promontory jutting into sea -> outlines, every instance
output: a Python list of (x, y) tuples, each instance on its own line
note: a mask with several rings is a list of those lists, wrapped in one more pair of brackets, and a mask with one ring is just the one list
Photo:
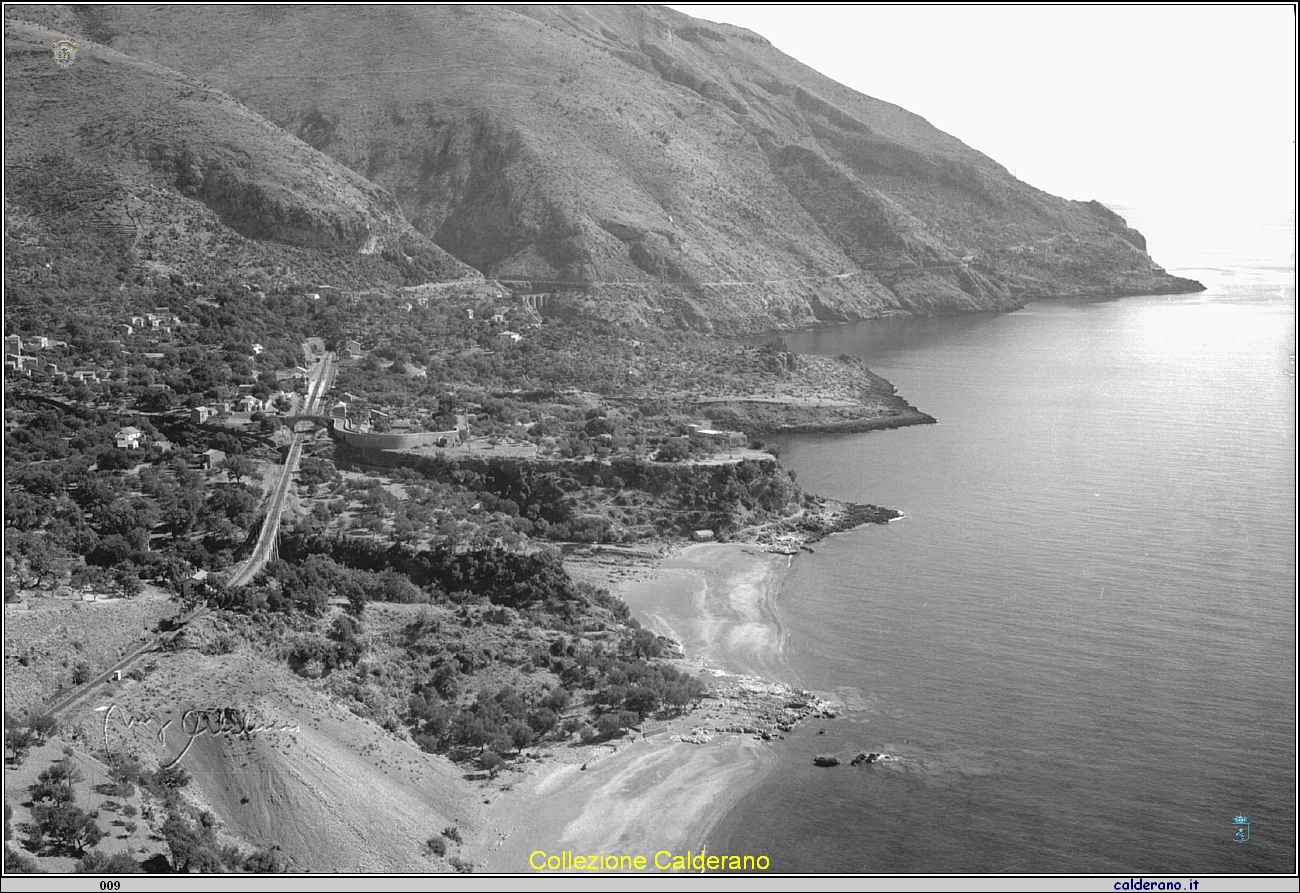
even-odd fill
[[(1053, 197), (914, 113), (839, 84), (745, 29), (650, 6), (9, 6), (5, 6), (5, 615), (6, 873), (579, 873), (1286, 874), (1295, 869), (1296, 480), (1294, 216), (1233, 212), (1232, 237), (1207, 249), (1169, 209)], [(1151, 256), (1144, 231), (1179, 260)]]
[[(710, 839), (710, 850), (771, 852), (776, 864), (840, 872), (975, 871), (1268, 873), (1285, 869), (1293, 850), (1295, 624), (1295, 285), (1285, 257), (1218, 258), (1215, 269), (1185, 270), (1210, 286), (1198, 295), (1036, 303), (1010, 316), (868, 322), (787, 337), (797, 351), (861, 356), (942, 424), (871, 435), (794, 436), (777, 441), (803, 487), (906, 508), (899, 523), (839, 535), (798, 559), (776, 596), (777, 616), (787, 631), (788, 678), (798, 686), (833, 691), (849, 708), (847, 716), (782, 743), (780, 768), (732, 812)], [(882, 750), (902, 756), (864, 777), (840, 778), (805, 764), (799, 746), (846, 752)], [(1250, 817), (1253, 846), (1234, 846), (1236, 814)], [(1290, 220), (1265, 221), (1251, 245), (1275, 243), (1267, 226), (1292, 227)], [(1149, 228), (1177, 232), (1177, 222), (1152, 216)]]

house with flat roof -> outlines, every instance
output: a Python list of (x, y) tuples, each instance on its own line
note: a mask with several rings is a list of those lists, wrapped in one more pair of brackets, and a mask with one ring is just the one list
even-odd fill
[(223, 451), (215, 449), (209, 449), (195, 456), (195, 464), (197, 468), (208, 470), (215, 468), (227, 457)]

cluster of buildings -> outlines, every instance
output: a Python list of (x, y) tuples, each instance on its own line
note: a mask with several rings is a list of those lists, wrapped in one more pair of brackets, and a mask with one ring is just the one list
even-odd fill
[(118, 325), (118, 329), (121, 334), (128, 336), (138, 333), (153, 332), (160, 334), (171, 334), (174, 328), (180, 325), (180, 319), (167, 307), (158, 307), (152, 312), (141, 315), (131, 316), (128, 321)]
[[(516, 345), (521, 341), (523, 337), (520, 333), (506, 329), (496, 333), (494, 337), (499, 345), (509, 347)], [(504, 326), (508, 324), (507, 318), (508, 308), (495, 308), (490, 318), (486, 321), (497, 326)], [(466, 317), (471, 320), (475, 318), (475, 312), (473, 308), (465, 308)]]
[[(125, 374), (94, 368), (60, 369), (57, 362), (43, 360), (36, 353), (52, 348), (67, 346), (67, 342), (54, 340), (42, 335), (23, 337), (16, 333), (5, 337), (5, 367), (8, 373), (30, 376), (34, 371), (43, 372), (57, 382), (72, 380), (93, 384), (117, 380)], [(157, 343), (165, 336), (170, 336), (175, 328), (181, 325), (180, 319), (168, 307), (156, 307), (152, 312), (131, 316), (115, 326), (115, 333), (121, 337), (148, 336), (151, 343)], [(121, 339), (112, 339), (107, 344), (121, 346)]]
[(164, 451), (170, 451), (174, 445), (160, 434), (150, 440), (142, 430), (134, 426), (128, 426), (120, 429), (115, 436), (115, 444), (119, 449), (128, 450), (138, 450), (150, 445)]
[(15, 333), (4, 338), (4, 365), (7, 373), (28, 376), (38, 370), (59, 382), (73, 380), (93, 384), (122, 379), (125, 375), (125, 369), (115, 371), (86, 367), (77, 368), (70, 371), (60, 368), (57, 362), (45, 359), (37, 354), (48, 349), (67, 346), (66, 342), (53, 340), (45, 336), (30, 336), (25, 339)]
[(263, 400), (249, 393), (233, 401), (225, 401), (193, 407), (190, 411), (190, 422), (197, 424), (202, 424), (219, 415), (235, 412), (249, 413), (260, 412), (274, 409), (274, 397)]

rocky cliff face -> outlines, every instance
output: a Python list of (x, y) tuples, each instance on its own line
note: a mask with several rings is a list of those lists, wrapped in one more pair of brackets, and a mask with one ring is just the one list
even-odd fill
[(6, 141), (7, 200), (39, 217), (58, 212), (80, 218), (86, 228), (127, 237), (139, 261), (201, 279), (219, 271), (204, 268), (221, 257), (227, 273), (267, 260), (294, 263), (310, 276), (313, 260), (292, 250), (309, 248), (316, 257), (371, 258), (369, 272), (381, 279), (477, 275), (410, 226), (396, 200), (382, 188), (298, 140), (228, 96), (178, 72), (83, 39), (75, 62), (66, 71), (53, 64), (50, 43), (61, 34), (23, 20), (5, 24), (6, 72), (5, 113), (11, 123)]
[[(924, 314), (1012, 308), (1036, 296), (1169, 292), (1195, 289), (1198, 284), (1169, 276), (1147, 256), (1143, 238), (1099, 203), (1065, 201), (1020, 182), (999, 164), (897, 106), (855, 93), (781, 53), (756, 34), (654, 7), (178, 7), (45, 7), (39, 15), (65, 29), (204, 79), (391, 193), (417, 231), (493, 278), (525, 280), (587, 312), (735, 333), (889, 314)], [(346, 218), (304, 229), (271, 207), (274, 226), (308, 241), (321, 236), (355, 243), (364, 232)], [(212, 199), (221, 208), (248, 208), (244, 194), (224, 188), (219, 171)]]

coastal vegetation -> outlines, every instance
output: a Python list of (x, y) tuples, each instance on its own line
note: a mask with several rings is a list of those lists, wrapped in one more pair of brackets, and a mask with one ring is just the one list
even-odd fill
[[(669, 10), (436, 8), (358, 11), (342, 49), (328, 11), (33, 7), (6, 11), (6, 128), (4, 474), (6, 748), (22, 839), (6, 834), (5, 870), (272, 872), (333, 867), (472, 869), (458, 829), (483, 790), (501, 790), (539, 754), (610, 745), (678, 719), (708, 698), (743, 704), (744, 721), (718, 717), (719, 727), (767, 738), (826, 707), (809, 694), (700, 677), (675, 643), (644, 629), (610, 588), (580, 571), (575, 553), (660, 556), (689, 541), (746, 543), (789, 554), (836, 530), (898, 517), (891, 508), (846, 504), (804, 491), (763, 437), (780, 432), (866, 430), (932, 422), (857, 358), (796, 356), (779, 337), (754, 344), (719, 338), (865, 317), (1011, 308), (1038, 294), (1163, 292), (1186, 286), (1151, 263), (1140, 235), (1100, 205), (1061, 201), (1019, 183), (997, 164), (900, 110), (841, 89), (737, 28), (704, 28)], [(282, 33), (320, 30), (314, 58), (366, 66), (419, 33), (439, 35), (440, 73), (403, 72), (398, 90), (387, 76), (284, 77)], [(178, 757), (148, 725), (198, 697), (292, 712), (304, 719), (192, 733)], [(70, 28), (84, 43), (75, 81), (50, 68), (49, 43)], [(323, 743), (309, 769), (290, 762), (290, 728)], [(110, 750), (107, 713), (132, 709), (124, 750)], [(533, 98), (505, 108), (482, 85)]]

